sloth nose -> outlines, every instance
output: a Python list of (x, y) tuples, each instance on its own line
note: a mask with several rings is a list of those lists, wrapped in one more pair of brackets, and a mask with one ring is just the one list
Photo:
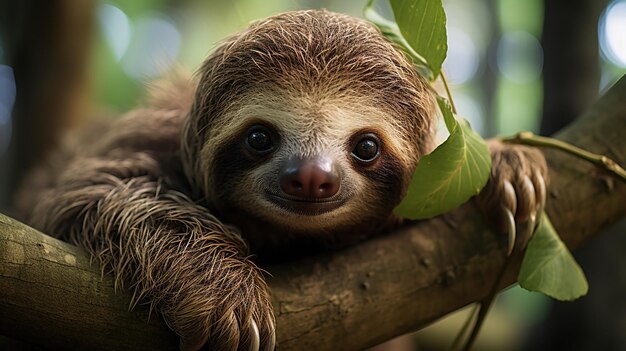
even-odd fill
[(286, 162), (280, 173), (280, 186), (284, 193), (300, 198), (311, 199), (321, 199), (328, 198), (334, 195), (338, 192), (340, 185), (340, 179), (338, 170), (334, 162), (327, 158), (318, 158), (304, 159), (292, 158)]

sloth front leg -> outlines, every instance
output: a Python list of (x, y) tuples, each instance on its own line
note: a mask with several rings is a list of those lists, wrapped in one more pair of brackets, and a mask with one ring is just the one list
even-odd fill
[(121, 158), (93, 158), (78, 160), (62, 175), (59, 184), (43, 196), (33, 214), (33, 220), (37, 227), (64, 237), (87, 250), (115, 275), (116, 283), (134, 290), (134, 302), (148, 302), (162, 314), (167, 323), (180, 337), (180, 347), (184, 350), (195, 350), (206, 347), (211, 350), (272, 349), (274, 342), (274, 318), (267, 287), (260, 271), (249, 259), (246, 246), (236, 231), (220, 222), (203, 207), (196, 205), (184, 194), (170, 189), (160, 181), (158, 164), (149, 154), (138, 153)]
[(490, 177), (486, 186), (478, 196), (478, 203), (498, 231), (504, 233), (509, 233), (509, 255), (513, 249), (523, 250), (537, 226), (546, 201), (546, 188), (548, 176), (548, 168), (543, 154), (536, 148), (520, 145), (505, 144), (497, 140), (489, 140), (488, 144), (492, 159), (492, 167)]
[[(545, 204), (546, 195), (547, 165), (542, 153), (538, 149), (520, 145), (508, 145), (496, 140), (489, 140), (489, 147), (492, 159), (492, 167), (490, 177), (486, 186), (477, 198), (478, 203), (482, 210), (498, 231), (508, 233), (508, 256), (514, 251), (523, 251), (536, 228)], [(473, 327), (462, 349), (466, 351), (471, 349), (500, 286), (501, 280), (510, 260), (510, 256), (505, 262), (493, 284), (488, 295), (480, 302), (478, 313)]]

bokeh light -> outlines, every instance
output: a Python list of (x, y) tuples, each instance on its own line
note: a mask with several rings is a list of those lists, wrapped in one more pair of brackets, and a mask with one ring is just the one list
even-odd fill
[(484, 117), (485, 113), (484, 109), (472, 95), (461, 91), (457, 91), (454, 96), (454, 100), (459, 115), (467, 120), (470, 124), (473, 130), (481, 134), (485, 134)]
[(543, 53), (542, 48), (538, 40), (531, 33), (524, 31), (515, 31), (511, 32), (505, 32), (500, 39), (497, 48), (497, 54), (496, 61), (499, 72), (506, 78), (516, 83), (524, 83), (538, 80), (541, 74), (543, 63)]
[(121, 62), (124, 72), (135, 79), (139, 79), (154, 78), (166, 72), (174, 64), (180, 50), (181, 42), (181, 36), (176, 27), (171, 21), (159, 15), (151, 15), (138, 18), (134, 24), (130, 44), (126, 53), (122, 58)]
[(480, 58), (478, 49), (471, 37), (465, 31), (453, 26), (448, 26), (448, 50), (447, 57), (443, 65), (445, 71), (451, 83), (456, 84), (463, 84), (474, 78), (478, 70)]
[(117, 61), (121, 59), (126, 52), (129, 46), (132, 32), (130, 22), (128, 16), (119, 8), (109, 4), (101, 4), (97, 10), (97, 16), (99, 25), (105, 40), (111, 48)]
[[(491, 24), (492, 18), (487, 2), (480, 0), (445, 0), (444, 4), (447, 20), (446, 20), (448, 32), (453, 27), (460, 29), (468, 35), (481, 54), (481, 58), (490, 42), (493, 29)], [(449, 37), (449, 51), (454, 46)]]
[(598, 31), (599, 33), (599, 42), (602, 54), (613, 64), (626, 69), (626, 0), (615, 1), (609, 5), (600, 18)]

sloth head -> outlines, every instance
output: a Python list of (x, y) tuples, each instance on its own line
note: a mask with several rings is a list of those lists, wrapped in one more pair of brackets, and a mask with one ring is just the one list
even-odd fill
[(182, 151), (185, 171), (194, 189), (224, 220), (238, 224), (244, 222), (282, 234), (330, 233), (354, 230), (374, 230), (390, 220), (392, 209), (398, 204), (405, 192), (412, 173), (420, 157), (431, 149), (434, 101), (423, 80), (416, 72), (407, 58), (371, 25), (360, 19), (325, 11), (298, 11), (279, 15), (255, 24), (221, 44), (208, 58), (199, 71), (197, 92), (183, 136)]

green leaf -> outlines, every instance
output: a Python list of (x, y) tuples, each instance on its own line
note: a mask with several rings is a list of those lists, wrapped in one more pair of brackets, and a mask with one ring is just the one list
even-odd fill
[(425, 59), (414, 50), (402, 35), (398, 26), (396, 23), (385, 18), (375, 11), (373, 7), (375, 0), (369, 0), (364, 10), (364, 17), (380, 29), (384, 36), (401, 47), (413, 59), (414, 63), (421, 67), (420, 71), (426, 78), (430, 80), (434, 79), (432, 73), (428, 67)]
[(446, 56), (447, 50), (446, 17), (441, 0), (390, 0), (391, 4), (397, 24), (402, 35), (410, 45), (420, 56), (424, 58), (433, 74), (433, 79), (438, 76), (443, 62)]
[(518, 278), (520, 286), (528, 290), (540, 292), (558, 300), (573, 300), (587, 294), (588, 290), (588, 284), (584, 273), (558, 235), (548, 219), (547, 215), (543, 213), (539, 227), (528, 245)]
[(426, 219), (450, 211), (465, 202), (471, 197), (479, 193), (486, 183), (489, 177), (491, 166), (491, 158), (486, 144), (482, 138), (474, 132), (465, 120), (457, 121), (448, 102), (444, 98), (438, 97), (437, 101), (441, 110), (450, 135), (446, 141), (440, 145), (431, 153), (422, 157), (414, 172), (408, 191), (401, 203), (393, 211), (400, 216), (412, 219)]

